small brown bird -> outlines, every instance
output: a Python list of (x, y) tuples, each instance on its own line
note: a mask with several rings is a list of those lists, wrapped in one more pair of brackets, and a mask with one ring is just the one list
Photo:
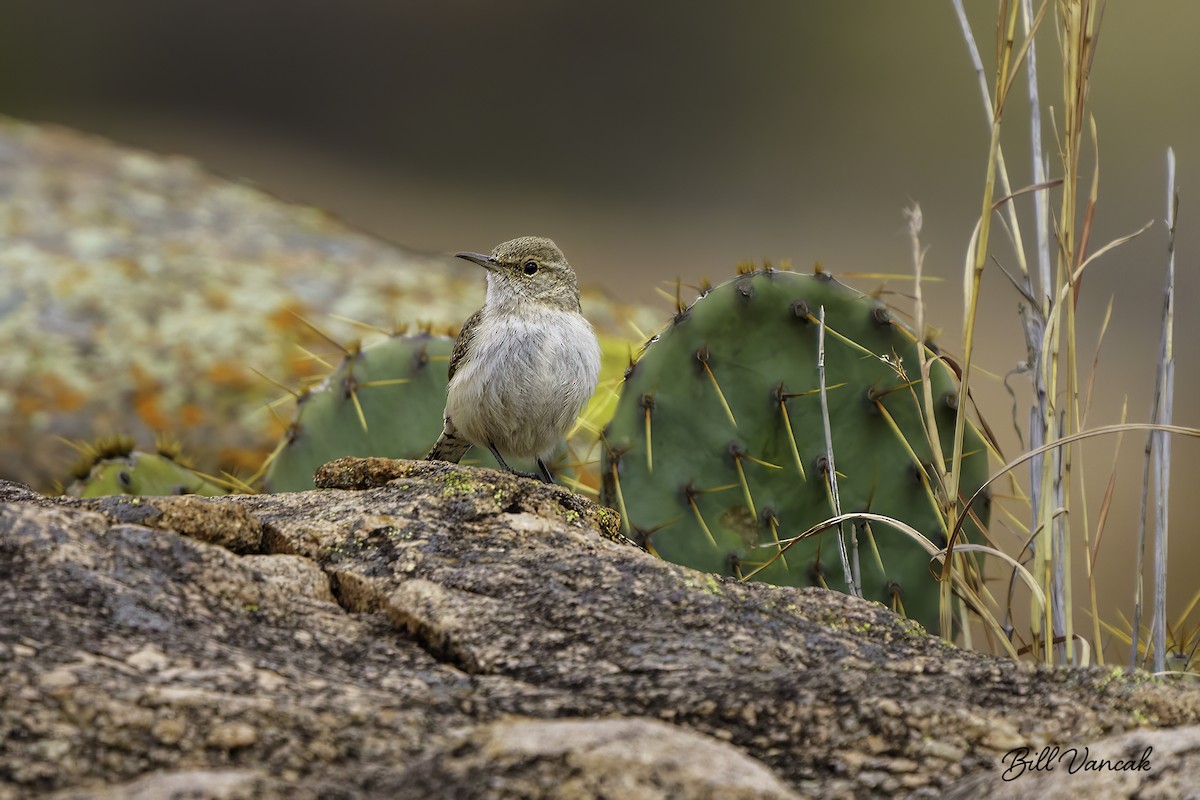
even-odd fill
[[(457, 256), (487, 269), (487, 293), (484, 306), (467, 320), (460, 333), (449, 363), (449, 383), (443, 431), (426, 459), (459, 462), (472, 445), (487, 447), (507, 471), (553, 483), (546, 461), (581, 413), (597, 384), (600, 366), (600, 348), (593, 329), (581, 312), (577, 279), (561, 250), (549, 238), (523, 237), (498, 245), (490, 255), (458, 252)], [(536, 458), (540, 475), (518, 472), (506, 464), (504, 457)]]

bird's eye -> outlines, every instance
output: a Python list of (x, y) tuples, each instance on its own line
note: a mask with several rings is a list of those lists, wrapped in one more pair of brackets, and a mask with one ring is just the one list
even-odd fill
[(531, 260), (524, 263), (523, 270), (526, 275), (531, 275), (535, 274), (538, 270), (538, 265), (536, 261)]

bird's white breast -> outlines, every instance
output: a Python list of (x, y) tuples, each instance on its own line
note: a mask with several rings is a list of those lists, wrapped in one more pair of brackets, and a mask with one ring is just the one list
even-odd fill
[(601, 351), (590, 323), (580, 313), (542, 307), (516, 313), (494, 314), (486, 306), (467, 353), (450, 383), (446, 412), (460, 432), (480, 447), (493, 443), (503, 455), (547, 458), (573, 424), (597, 386)]

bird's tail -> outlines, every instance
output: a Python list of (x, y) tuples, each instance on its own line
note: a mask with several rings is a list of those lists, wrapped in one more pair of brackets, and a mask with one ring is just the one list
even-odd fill
[(472, 443), (462, 436), (457, 430), (449, 418), (445, 418), (443, 432), (424, 460), (437, 460), (458, 463), (471, 447)]

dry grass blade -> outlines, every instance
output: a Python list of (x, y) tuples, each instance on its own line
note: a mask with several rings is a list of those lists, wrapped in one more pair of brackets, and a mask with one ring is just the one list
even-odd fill
[[(1006, 553), (995, 548), (984, 545), (969, 543), (953, 546), (953, 552), (973, 552), (996, 557), (1010, 565), (1015, 573), (1030, 590), (1031, 596), (1039, 609), (1046, 604), (1046, 597), (1036, 578), (1018, 561)], [(949, 554), (950, 548), (939, 551), (933, 555), (944, 557)]]
[[(838, 488), (826, 384), (825, 359), (825, 306), (821, 305), (819, 311), (818, 346), (818, 381), (820, 392), (821, 409), (826, 450), (826, 464), (828, 485), (831, 493), (834, 515), (841, 515), (840, 498)], [(858, 566), (857, 534), (851, 529), (853, 559), (855, 568), (852, 569), (846, 543), (846, 528), (842, 525), (838, 541), (838, 550), (847, 585), (855, 597), (862, 597)]]
[[(1174, 425), (1167, 425), (1152, 423), (1124, 423), (1105, 426), (1069, 435), (1030, 450), (1010, 461), (980, 485), (976, 492), (966, 501), (963, 511), (972, 507), (975, 503), (993, 483), (1017, 467), (1046, 452), (1080, 441), (1101, 436), (1133, 430), (1156, 431), (1195, 438), (1200, 438), (1200, 429)], [(965, 513), (958, 517), (951, 531), (950, 537), (952, 543), (960, 535), (967, 518)]]
[[(1020, 70), (1025, 63), (1029, 52), (1033, 44), (1034, 37), (1041, 24), (1048, 4), (1048, 0), (1043, 0), (1033, 21), (1026, 32), (1025, 38), (1020, 48), (1013, 59), (1014, 64), (1000, 94), (1001, 101), (1007, 97)], [(1011, 49), (1011, 40), (1008, 45)]]
[(933, 456), (936, 470), (940, 481), (946, 474), (946, 467), (937, 426), (930, 376), (931, 367), (925, 344), (925, 308), (922, 289), (923, 266), (926, 250), (921, 246), (920, 235), (923, 224), (923, 216), (919, 205), (915, 204), (905, 211), (912, 252), (914, 284), (914, 303), (916, 315), (916, 331), (918, 362), (922, 388), (919, 406), (923, 409), (922, 424), (927, 443)]
[(1013, 200), (1026, 194), (1035, 193), (1040, 193), (1046, 190), (1060, 187), (1063, 183), (1063, 179), (1052, 179), (1050, 180), (1045, 180), (1026, 186), (1000, 198), (995, 201), (992, 207), (993, 212), (1000, 210), (1006, 204)]
[[(1046, 168), (1042, 139), (1041, 110), (1039, 97), (1036, 43), (1031, 35), (1033, 28), (1032, 0), (1022, 0), (1022, 14), (1025, 36), (1030, 39), (1030, 45), (1026, 56), (1030, 106), (1031, 154), (1034, 181), (1037, 185), (1046, 181)], [(1040, 297), (1048, 298), (1050, 283), (1050, 260), (1048, 214), (1048, 200), (1046, 192), (1039, 192), (1034, 195)], [(1048, 301), (1034, 303), (1034, 308), (1046, 313)]]
[[(1080, 654), (1076, 662), (1080, 666), (1086, 667), (1091, 665), (1091, 656), (1092, 648), (1086, 639), (1076, 635), (1073, 640), (1080, 648)], [(1102, 664), (1102, 659), (1097, 663)]]
[(1081, 417), (1081, 426), (1085, 427), (1089, 413), (1093, 396), (1096, 378), (1098, 373), (1100, 354), (1104, 343), (1111, 319), (1114, 302), (1114, 297), (1111, 295), (1102, 321), (1097, 339), (1097, 344), (1085, 393), (1084, 407)]
[[(747, 581), (782, 557), (792, 545), (830, 529), (854, 521), (877, 522), (903, 534), (919, 546), (932, 558), (944, 558), (952, 555), (948, 550), (939, 548), (920, 532), (903, 521), (883, 515), (869, 512), (854, 512), (835, 516), (818, 523), (796, 536), (757, 545), (756, 548), (771, 548), (776, 550), (771, 557), (750, 572), (739, 576), (739, 580)], [(967, 582), (963, 579), (960, 570), (949, 571), (950, 581), (944, 582), (943, 589), (950, 592), (951, 587), (971, 607), (980, 610), (982, 620), (1011, 658), (1017, 658), (1017, 653), (993, 616), (986, 612), (986, 606)], [(970, 545), (974, 548), (983, 547), (979, 545)]]
[[(1103, 650), (1099, 625), (1099, 616), (1095, 576), (1095, 565), (1101, 541), (1108, 521), (1115, 489), (1119, 462), (1120, 451), (1123, 440), (1123, 433), (1118, 433), (1110, 473), (1101, 504), (1096, 529), (1095, 545), (1088, 541), (1088, 529), (1084, 528), (1086, 558), (1085, 562), (1089, 589), (1091, 614), (1093, 625), (1093, 640), (1096, 644), (1098, 663), (1103, 664)], [(1120, 422), (1126, 422), (1127, 414), (1127, 404), (1123, 403)]]
[[(963, 334), (964, 346), (961, 382), (964, 387), (969, 387), (974, 350), (975, 325), (979, 299), (979, 288), (986, 259), (991, 220), (991, 209), (995, 193), (1000, 155), (1000, 123), (1004, 100), (999, 94), (1004, 88), (1004, 76), (1008, 73), (1012, 51), (1012, 44), (1018, 6), (1013, 4), (1005, 30), (1005, 36), (998, 60), (997, 95), (993, 102), (990, 114), (991, 136), (981, 211), (978, 222), (977, 235), (972, 237), (973, 241), (968, 271), (964, 275), (965, 288), (964, 305), (966, 309)], [(966, 403), (960, 403), (957, 411), (953, 438), (954, 448), (948, 483), (948, 491), (952, 515), (957, 500), (962, 464), (962, 449), (965, 433)], [(974, 52), (974, 45), (960, 0), (955, 0), (955, 7), (964, 28), (964, 36)], [(1014, 235), (1019, 237), (1019, 229), (1014, 214), (1012, 225)], [(1001, 176), (1006, 184), (1007, 180), (1001, 170)]]
[[(935, 556), (942, 551), (925, 536), (914, 528), (898, 519), (870, 512), (852, 512), (834, 516), (815, 524), (799, 534), (773, 542), (755, 545), (759, 548), (775, 548), (777, 544), (783, 545), (784, 552), (795, 543), (819, 534), (828, 529), (845, 523), (859, 520), (882, 523), (906, 535), (920, 546), (931, 556)], [(746, 575), (747, 580), (752, 575)]]

